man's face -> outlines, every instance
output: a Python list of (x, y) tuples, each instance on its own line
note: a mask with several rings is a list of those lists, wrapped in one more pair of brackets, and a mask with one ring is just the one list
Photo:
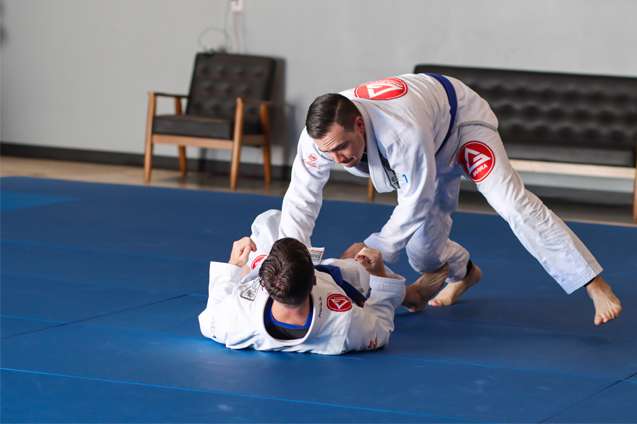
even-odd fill
[(349, 131), (339, 124), (333, 123), (328, 132), (323, 138), (314, 140), (319, 150), (330, 155), (333, 160), (346, 167), (353, 167), (359, 164), (365, 150), (366, 140), (364, 122), (361, 116), (355, 118), (353, 129)]

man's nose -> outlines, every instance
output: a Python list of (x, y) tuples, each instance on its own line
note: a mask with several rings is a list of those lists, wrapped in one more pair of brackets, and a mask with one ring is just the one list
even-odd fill
[(333, 152), (332, 155), (333, 159), (338, 163), (342, 163), (346, 161), (346, 159), (344, 155), (338, 152)]

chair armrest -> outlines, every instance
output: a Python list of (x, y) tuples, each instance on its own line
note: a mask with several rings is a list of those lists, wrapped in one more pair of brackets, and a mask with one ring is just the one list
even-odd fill
[(150, 92), (148, 93), (156, 97), (165, 97), (182, 98), (186, 98), (189, 96), (187, 95), (181, 94), (177, 94), (158, 92)]
[(242, 98), (244, 102), (245, 105), (257, 106), (261, 107), (262, 106), (270, 107), (273, 103), (272, 102), (268, 100), (252, 99)]

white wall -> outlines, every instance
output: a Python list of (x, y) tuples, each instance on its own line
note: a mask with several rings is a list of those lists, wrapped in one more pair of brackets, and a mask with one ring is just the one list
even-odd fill
[[(393, 0), (244, 0), (245, 8), (239, 26), (245, 52), (275, 56), (286, 59), (286, 122), (279, 122), (279, 138), (273, 156), (275, 164), (286, 163), (310, 101), (322, 92), (345, 89), (362, 81), (410, 71), (416, 62), (637, 76), (637, 2), (633, 0), (542, 0), (530, 1), (496, 0)], [(158, 90), (183, 93), (187, 90), (194, 54), (199, 50), (198, 35), (209, 25), (223, 26), (227, 0), (0, 0), (5, 39), (0, 51), (1, 80), (0, 139), (6, 142), (133, 153), (142, 153), (147, 90)], [(202, 39), (207, 46), (218, 47), (224, 39), (212, 31)], [(156, 153), (174, 155), (176, 148), (163, 146)], [(212, 153), (209, 157), (226, 157), (221, 153)]]

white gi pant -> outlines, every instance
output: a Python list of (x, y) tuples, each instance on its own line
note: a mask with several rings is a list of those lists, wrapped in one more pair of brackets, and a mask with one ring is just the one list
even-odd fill
[[(592, 254), (566, 224), (549, 209), (532, 193), (528, 191), (519, 175), (512, 167), (498, 132), (486, 126), (473, 124), (459, 127), (436, 157), (437, 175), (434, 209), (423, 225), (414, 234), (407, 244), (406, 251), (411, 266), (418, 272), (433, 272), (445, 263), (449, 265), (449, 282), (460, 281), (466, 274), (469, 252), (461, 245), (448, 239), (452, 223), (451, 215), (457, 207), (461, 175), (465, 172), (457, 159), (457, 154), (465, 144), (475, 140), (486, 144), (494, 153), (495, 163), (488, 177), (476, 184), (478, 190), (499, 215), (505, 220), (521, 243), (540, 263), (543, 267), (569, 295), (601, 273), (602, 268)], [(447, 239), (447, 243), (438, 243), (442, 239)]]

